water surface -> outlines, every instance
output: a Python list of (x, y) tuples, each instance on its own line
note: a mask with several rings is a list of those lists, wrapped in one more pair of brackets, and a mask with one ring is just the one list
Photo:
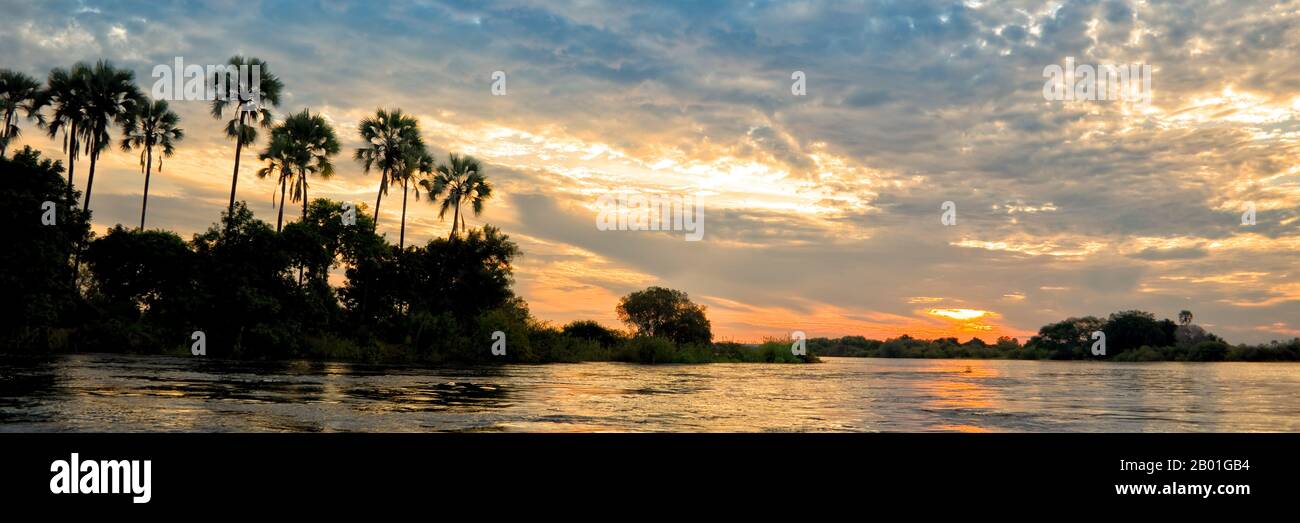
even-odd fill
[(1000, 431), (1069, 432), (1300, 431), (1300, 365), (1281, 363), (1133, 363), (825, 358), (825, 363), (808, 365), (750, 364), (654, 365), (590, 363), (430, 369), (313, 362), (250, 363), (161, 356), (71, 355), (41, 361), (0, 359), (0, 431), (645, 431)]

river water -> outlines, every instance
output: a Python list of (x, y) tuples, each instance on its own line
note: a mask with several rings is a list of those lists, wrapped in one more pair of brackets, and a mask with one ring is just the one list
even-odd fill
[(1283, 363), (1138, 363), (824, 358), (824, 364), (777, 364), (639, 365), (618, 363), (553, 364), (431, 369), (314, 362), (247, 363), (178, 357), (94, 355), (62, 356), (41, 361), (0, 359), (0, 431), (254, 431), (521, 431), (554, 432), (617, 431), (729, 432), (734, 431), (1183, 432), (1300, 431), (1300, 365)]

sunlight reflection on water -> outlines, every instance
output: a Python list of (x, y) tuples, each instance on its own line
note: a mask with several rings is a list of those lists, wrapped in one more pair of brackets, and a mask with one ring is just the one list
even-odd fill
[(40, 361), (0, 359), (0, 431), (533, 431), (556, 432), (621, 431), (938, 431), (980, 432), (1299, 431), (1300, 419), (1300, 366), (1287, 364), (1217, 363), (1124, 363), (829, 358), (816, 365), (735, 364), (645, 366), (619, 363), (596, 363), (428, 369), (311, 362), (250, 363), (149, 356), (73, 355)]

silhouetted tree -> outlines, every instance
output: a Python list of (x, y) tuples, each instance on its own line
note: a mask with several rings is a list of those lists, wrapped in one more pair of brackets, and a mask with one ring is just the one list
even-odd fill
[[(390, 326), (400, 325), (406, 317), (418, 313), (447, 314), (452, 321), (465, 324), (484, 311), (505, 306), (515, 298), (511, 289), (513, 260), (520, 254), (517, 245), (494, 227), (471, 230), (465, 237), (453, 242), (443, 239), (434, 239), (424, 246), (399, 251), (390, 247), (382, 252), (369, 251), (347, 270), (348, 282), (339, 294), (351, 312), (362, 317), (361, 321)], [(367, 295), (372, 300), (365, 308)]]
[(85, 109), (88, 99), (86, 79), (90, 74), (90, 67), (80, 62), (75, 64), (69, 69), (55, 68), (48, 74), (47, 87), (42, 97), (44, 103), (51, 106), (53, 114), (49, 120), (47, 129), (49, 138), (56, 139), (61, 135), (63, 151), (68, 154), (66, 199), (71, 202), (74, 189), (75, 166), (76, 160), (81, 155), (82, 128), (87, 119)]
[(292, 259), (283, 247), (282, 240), (266, 223), (256, 219), (242, 202), (237, 202), (234, 214), (223, 213), (221, 223), (194, 237), (191, 244), (198, 261), (196, 272), (199, 290), (194, 298), (198, 310), (193, 319), (193, 330), (204, 330), (209, 354), (221, 357), (278, 357), (290, 352), (302, 342), (303, 327), (293, 321), (294, 302), (290, 298), (299, 291), (289, 274)]
[(3, 114), (3, 125), (0, 129), (0, 158), (5, 157), (8, 147), (22, 132), (18, 124), (20, 110), (24, 112), (27, 118), (37, 121), (38, 125), (44, 125), (43, 116), (40, 111), (45, 102), (41, 84), (35, 79), (23, 73), (6, 69), (0, 69), (0, 114)]
[(87, 142), (90, 162), (83, 207), (83, 211), (89, 211), (97, 162), (101, 152), (107, 148), (111, 141), (109, 130), (113, 124), (124, 125), (131, 120), (145, 100), (134, 82), (134, 74), (131, 70), (119, 69), (108, 62), (100, 60), (84, 77), (85, 85), (85, 103), (82, 109), (85, 118), (81, 125), (82, 132)]
[(306, 218), (308, 207), (308, 176), (314, 175), (326, 180), (333, 176), (334, 168), (330, 157), (338, 153), (340, 148), (332, 126), (320, 114), (312, 115), (305, 109), (290, 116), (276, 129), (282, 131), (287, 140), (290, 151), (291, 166), (297, 175), (293, 200), (302, 202), (302, 216)]
[(393, 171), (391, 177), (393, 182), (401, 181), (403, 191), (403, 196), (398, 249), (404, 249), (404, 236), (407, 212), (408, 194), (414, 180), (414, 184), (416, 200), (419, 201), (421, 185), (416, 177), (431, 175), (435, 169), (434, 161), (422, 139), (417, 136), (415, 140), (408, 142), (401, 156), (401, 162)]
[(580, 339), (584, 339), (594, 341), (606, 348), (611, 347), (622, 339), (622, 335), (617, 331), (605, 327), (597, 322), (590, 320), (577, 320), (565, 325), (561, 331), (564, 335)]
[(129, 230), (118, 224), (104, 236), (90, 243), (86, 251), (85, 259), (92, 274), (91, 299), (95, 314), (86, 323), (80, 334), (81, 349), (110, 352), (125, 351), (149, 352), (184, 344), (192, 330), (189, 324), (194, 315), (193, 302), (196, 293), (195, 272), (196, 259), (186, 242), (174, 233), (166, 231)]
[(177, 127), (179, 123), (179, 116), (170, 110), (165, 100), (158, 100), (151, 103), (142, 103), (123, 125), (123, 138), (121, 144), (123, 151), (128, 153), (133, 147), (141, 150), (141, 169), (145, 176), (140, 228), (145, 227), (150, 180), (155, 147), (160, 148), (159, 173), (163, 168), (162, 157), (171, 157), (174, 153), (175, 143), (184, 137), (183, 130)]
[[(257, 136), (256, 128), (248, 123), (260, 123), (262, 127), (270, 128), (273, 120), (270, 108), (279, 105), (283, 84), (278, 77), (271, 73), (266, 62), (256, 57), (247, 57), (236, 55), (228, 60), (226, 69), (215, 73), (209, 80), (209, 87), (216, 95), (210, 108), (213, 118), (220, 120), (227, 107), (237, 112), (239, 116), (228, 121), (225, 130), (227, 137), (236, 140), (235, 158), (232, 176), (232, 185), (227, 214), (234, 215), (240, 161), (243, 145), (255, 143)], [(255, 67), (257, 74), (255, 87), (253, 75)]]
[(712, 341), (711, 325), (705, 314), (705, 308), (690, 301), (686, 293), (676, 290), (653, 286), (643, 290), (631, 293), (621, 299), (616, 309), (619, 319), (635, 329), (637, 335), (652, 337), (664, 337), (678, 343), (708, 343)]
[[(51, 335), (55, 330), (76, 325), (80, 296), (68, 276), (72, 271), (71, 257), (77, 245), (90, 235), (85, 213), (73, 207), (77, 194), (65, 195), (61, 163), (41, 158), (39, 152), (25, 146), (10, 159), (0, 158), (0, 212), (0, 222), (5, 224), (5, 245), (0, 251), (0, 289), (4, 289), (5, 298), (0, 301), (0, 347), (12, 350), (50, 350)], [(59, 203), (53, 211), (54, 223), (49, 225), (43, 219), (48, 211), (45, 202)]]
[(1102, 329), (1106, 334), (1108, 354), (1117, 354), (1144, 346), (1161, 347), (1173, 345), (1176, 326), (1171, 320), (1157, 320), (1153, 314), (1143, 311), (1132, 310), (1116, 312), (1110, 315)]
[(438, 215), (441, 220), (449, 209), (453, 209), (453, 220), (449, 240), (455, 239), (458, 223), (461, 230), (465, 228), (464, 221), (460, 214), (460, 208), (463, 203), (468, 203), (476, 217), (482, 212), (485, 200), (491, 199), (492, 187), (482, 172), (481, 164), (474, 157), (449, 154), (448, 162), (438, 166), (433, 177), (423, 181), (431, 203), (441, 202)]
[(1090, 316), (1076, 318), (1069, 318), (1063, 321), (1049, 324), (1040, 328), (1037, 336), (1032, 337), (1028, 344), (1036, 348), (1046, 350), (1053, 358), (1062, 359), (1068, 359), (1074, 357), (1080, 357), (1085, 354), (1092, 341), (1092, 332), (1103, 330), (1105, 322), (1099, 318)]
[(417, 119), (403, 113), (400, 109), (390, 111), (379, 108), (374, 116), (365, 119), (358, 125), (358, 132), (365, 145), (355, 150), (354, 158), (362, 163), (366, 174), (373, 168), (380, 169), (381, 175), (374, 212), (374, 226), (377, 227), (382, 198), (387, 192), (394, 173), (403, 165), (403, 161), (410, 152), (411, 144), (421, 138)]
[[(260, 178), (275, 177), (280, 193), (277, 217), (276, 231), (281, 233), (283, 226), (283, 218), (288, 184), (294, 176), (291, 139), (282, 132), (277, 133), (278, 128), (273, 130), (266, 149), (259, 153), (258, 159), (267, 163), (255, 173)], [(275, 204), (274, 193), (272, 193), (272, 203)]]

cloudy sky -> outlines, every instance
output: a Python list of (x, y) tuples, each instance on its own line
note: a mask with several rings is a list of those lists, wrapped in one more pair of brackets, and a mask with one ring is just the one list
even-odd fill
[[(707, 307), (718, 338), (747, 341), (803, 330), (810, 336), (1028, 336), (1044, 323), (1074, 316), (1141, 308), (1166, 318), (1190, 308), (1200, 324), (1236, 343), (1300, 337), (1300, 8), (1296, 2), (1069, 1), (699, 2), (504, 1), (500, 2), (289, 2), (267, 1), (145, 2), (0, 0), (0, 66), (44, 78), (51, 67), (104, 58), (133, 71), (146, 92), (157, 64), (217, 64), (238, 53), (263, 58), (287, 86), (278, 114), (309, 108), (334, 122), (344, 146), (335, 179), (314, 182), (313, 195), (373, 204), (378, 177), (351, 159), (358, 121), (380, 108), (400, 108), (419, 117), (426, 141), (440, 153), (463, 152), (482, 159), (498, 194), (470, 225), (497, 224), (522, 246), (515, 285), (538, 317), (560, 323), (587, 317), (614, 326), (617, 297), (652, 284), (682, 289)], [(215, 222), (228, 197), (234, 147), (202, 101), (176, 101), (187, 137), (151, 184), (150, 225), (192, 234)], [(688, 243), (681, 232), (597, 230), (597, 198), (611, 192), (701, 196), (705, 239)], [(1145, 64), (1151, 67), (1151, 104), (1123, 100), (1059, 101), (1044, 98), (1044, 69), (1071, 56), (1077, 64)], [(92, 208), (97, 228), (137, 221), (143, 181), (136, 155), (112, 150), (101, 160)], [(264, 219), (273, 221), (272, 183), (253, 176), (262, 142), (245, 152), (238, 194)], [(411, 200), (407, 234), (419, 242), (448, 231), (428, 202)], [(383, 206), (381, 230), (396, 241), (399, 205), (392, 195)], [(25, 142), (57, 157), (60, 147), (26, 124)], [(506, 72), (506, 96), (491, 95), (493, 71)], [(956, 225), (941, 224), (942, 203), (956, 204)], [(792, 94), (793, 72), (805, 73), (806, 96)], [(1248, 205), (1256, 207), (1256, 224), (1241, 224)]]

